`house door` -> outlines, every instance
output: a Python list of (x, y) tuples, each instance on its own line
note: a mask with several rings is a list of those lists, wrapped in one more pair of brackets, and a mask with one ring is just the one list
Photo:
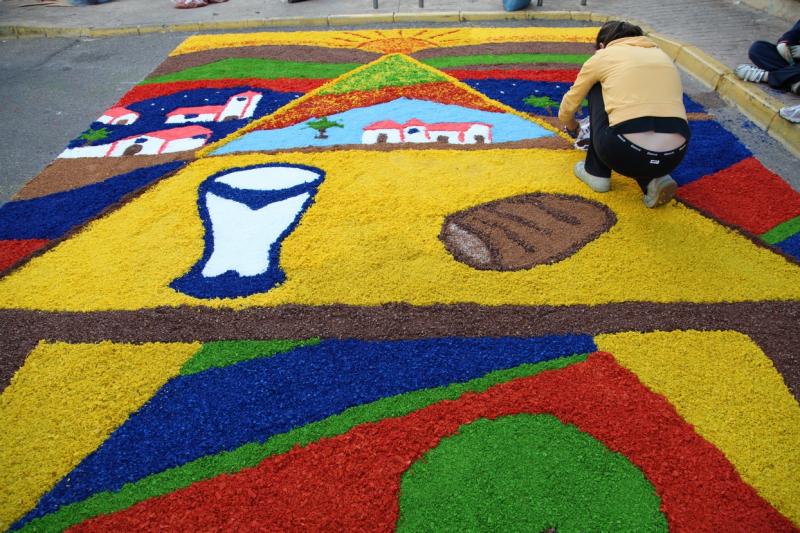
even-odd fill
[(231, 121), (233, 120), (237, 120), (238, 118), (237, 116), (231, 115), (232, 116), (227, 116), (223, 118), (223, 122)]
[(485, 137), (481, 135), (477, 135), (474, 137), (476, 144), (484, 144), (485, 142)]
[(124, 151), (123, 156), (135, 155), (136, 154), (142, 151), (142, 145), (138, 144), (134, 144), (130, 146)]
[(387, 143), (388, 139), (388, 135), (384, 133), (382, 133), (378, 135), (377, 139), (377, 143)]
[(448, 136), (445, 135), (441, 135), (437, 137), (436, 142), (441, 143), (447, 144), (449, 141), (449, 140)]
[(128, 123), (127, 119), (122, 119), (124, 120), (119, 120), (119, 121), (115, 123), (118, 125), (126, 125)]

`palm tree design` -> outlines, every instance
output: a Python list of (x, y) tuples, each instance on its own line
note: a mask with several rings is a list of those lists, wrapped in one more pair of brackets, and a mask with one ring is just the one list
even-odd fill
[(523, 102), (534, 107), (541, 108), (547, 112), (548, 116), (552, 116), (552, 109), (560, 107), (558, 103), (548, 96), (534, 96), (532, 95), (525, 98)]

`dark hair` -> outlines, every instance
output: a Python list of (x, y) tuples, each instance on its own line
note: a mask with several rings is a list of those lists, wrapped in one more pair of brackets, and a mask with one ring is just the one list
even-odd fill
[(600, 49), (601, 44), (606, 46), (611, 42), (619, 38), (642, 36), (643, 32), (639, 26), (623, 21), (607, 21), (601, 28), (598, 33), (595, 44), (595, 49)]

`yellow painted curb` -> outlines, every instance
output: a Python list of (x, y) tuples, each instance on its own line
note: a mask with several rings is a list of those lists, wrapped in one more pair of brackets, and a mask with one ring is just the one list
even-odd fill
[(744, 114), (760, 127), (766, 130), (776, 115), (783, 103), (760, 90), (755, 84), (743, 82), (730, 73), (721, 78), (717, 91), (724, 99), (734, 104), (741, 109)]
[(164, 26), (165, 31), (172, 32), (197, 32), (201, 30), (201, 26), (200, 23), (186, 23), (184, 24), (168, 24)]
[(794, 124), (784, 119), (776, 113), (769, 125), (767, 130), (768, 134), (780, 142), (796, 157), (800, 160), (800, 124)]
[(569, 11), (553, 11), (547, 12), (527, 11), (529, 20), (571, 20), (571, 15)]
[(530, 17), (528, 11), (515, 11), (511, 12), (497, 11), (460, 11), (461, 21), (481, 21), (504, 20), (528, 20)]
[(731, 70), (729, 68), (717, 60), (710, 57), (695, 46), (685, 45), (678, 52), (675, 61), (678, 65), (691, 74), (711, 89), (716, 89), (720, 79)]
[(435, 13), (394, 13), (394, 22), (460, 22), (460, 12), (437, 12)]
[(264, 19), (264, 25), (272, 27), (293, 26), (328, 26), (328, 16), (322, 17), (275, 17)]
[(14, 27), (14, 32), (17, 37), (18, 38), (43, 37), (47, 37), (47, 30), (56, 30), (55, 28), (51, 29), (47, 28), (27, 27)]
[(684, 44), (664, 36), (658, 33), (648, 33), (647, 36), (650, 39), (674, 61), (677, 57), (680, 51), (684, 46)]
[(570, 19), (577, 21), (592, 21), (592, 13), (587, 11), (570, 11)]
[(611, 16), (592, 12), (590, 14), (590, 19), (591, 21), (604, 23), (608, 21), (609, 20), (614, 20)]
[(366, 14), (344, 15), (328, 15), (328, 25), (332, 26), (349, 25), (368, 23), (391, 23), (394, 19), (394, 13), (385, 13), (383, 14)]
[[(120, 28), (87, 28), (85, 35), (87, 37), (114, 37), (135, 35), (139, 35), (139, 31), (138, 27), (122, 27)], [(59, 36), (61, 36), (61, 32), (59, 32)]]
[(263, 28), (266, 24), (264, 19), (252, 19), (251, 20), (237, 21), (223, 21), (201, 24), (201, 30), (213, 29), (220, 30), (237, 30), (244, 29)]

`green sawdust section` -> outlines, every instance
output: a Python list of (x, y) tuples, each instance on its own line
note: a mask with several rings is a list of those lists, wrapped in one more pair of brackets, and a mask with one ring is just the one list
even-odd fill
[(287, 452), (297, 445), (304, 446), (324, 438), (340, 435), (363, 423), (376, 422), (389, 417), (399, 417), (444, 400), (454, 400), (468, 392), (482, 392), (495, 385), (519, 378), (526, 377), (550, 370), (557, 370), (586, 360), (588, 354), (580, 354), (535, 364), (526, 364), (513, 368), (490, 373), (483, 377), (463, 383), (422, 390), (382, 399), (372, 403), (351, 408), (339, 414), (304, 426), (283, 434), (274, 436), (263, 443), (250, 443), (228, 452), (202, 458), (178, 467), (146, 477), (139, 481), (126, 485), (118, 492), (101, 492), (83, 501), (66, 506), (51, 514), (32, 521), (19, 531), (25, 532), (44, 531), (60, 531), (101, 514), (109, 514), (129, 507), (143, 500), (176, 491), (198, 481), (212, 478), (225, 473), (230, 474), (257, 465), (267, 457)]
[(450, 81), (446, 76), (433, 70), (421, 68), (418, 64), (403, 55), (391, 55), (372, 63), (354, 72), (349, 76), (321, 89), (317, 94), (321, 95), (330, 94), (341, 94), (356, 91), (362, 91), (375, 90), (387, 87), (397, 87), (436, 82), (446, 82)]
[(303, 62), (250, 58), (229, 58), (205, 65), (189, 68), (181, 71), (146, 79), (140, 84), (219, 79), (257, 78), (266, 79), (293, 78), (324, 79), (337, 77), (360, 66), (358, 63), (338, 63), (334, 64), (326, 63)]
[(421, 62), (436, 68), (452, 68), (465, 66), (482, 65), (548, 63), (582, 64), (592, 56), (585, 54), (508, 54), (506, 55), (482, 55), (460, 56), (441, 57), (425, 59)]
[(778, 243), (800, 232), (800, 216), (798, 216), (780, 224), (767, 232), (761, 235), (761, 239), (768, 244), (773, 245)]
[(198, 373), (211, 368), (218, 368), (261, 357), (269, 357), (282, 353), (288, 352), (296, 348), (319, 344), (319, 338), (304, 340), (281, 340), (259, 341), (244, 340), (240, 341), (222, 341), (206, 343), (195, 355), (184, 364), (180, 371), (180, 375), (188, 375)]
[(400, 494), (400, 516), (397, 526), (398, 531), (525, 531), (538, 532), (554, 527), (558, 531), (669, 531), (666, 518), (660, 511), (661, 502), (651, 483), (626, 457), (611, 451), (592, 437), (548, 414), (536, 415), (521, 414), (492, 420), (483, 419), (461, 426), (457, 435), (442, 440), (440, 444), (411, 466), (402, 479)]

